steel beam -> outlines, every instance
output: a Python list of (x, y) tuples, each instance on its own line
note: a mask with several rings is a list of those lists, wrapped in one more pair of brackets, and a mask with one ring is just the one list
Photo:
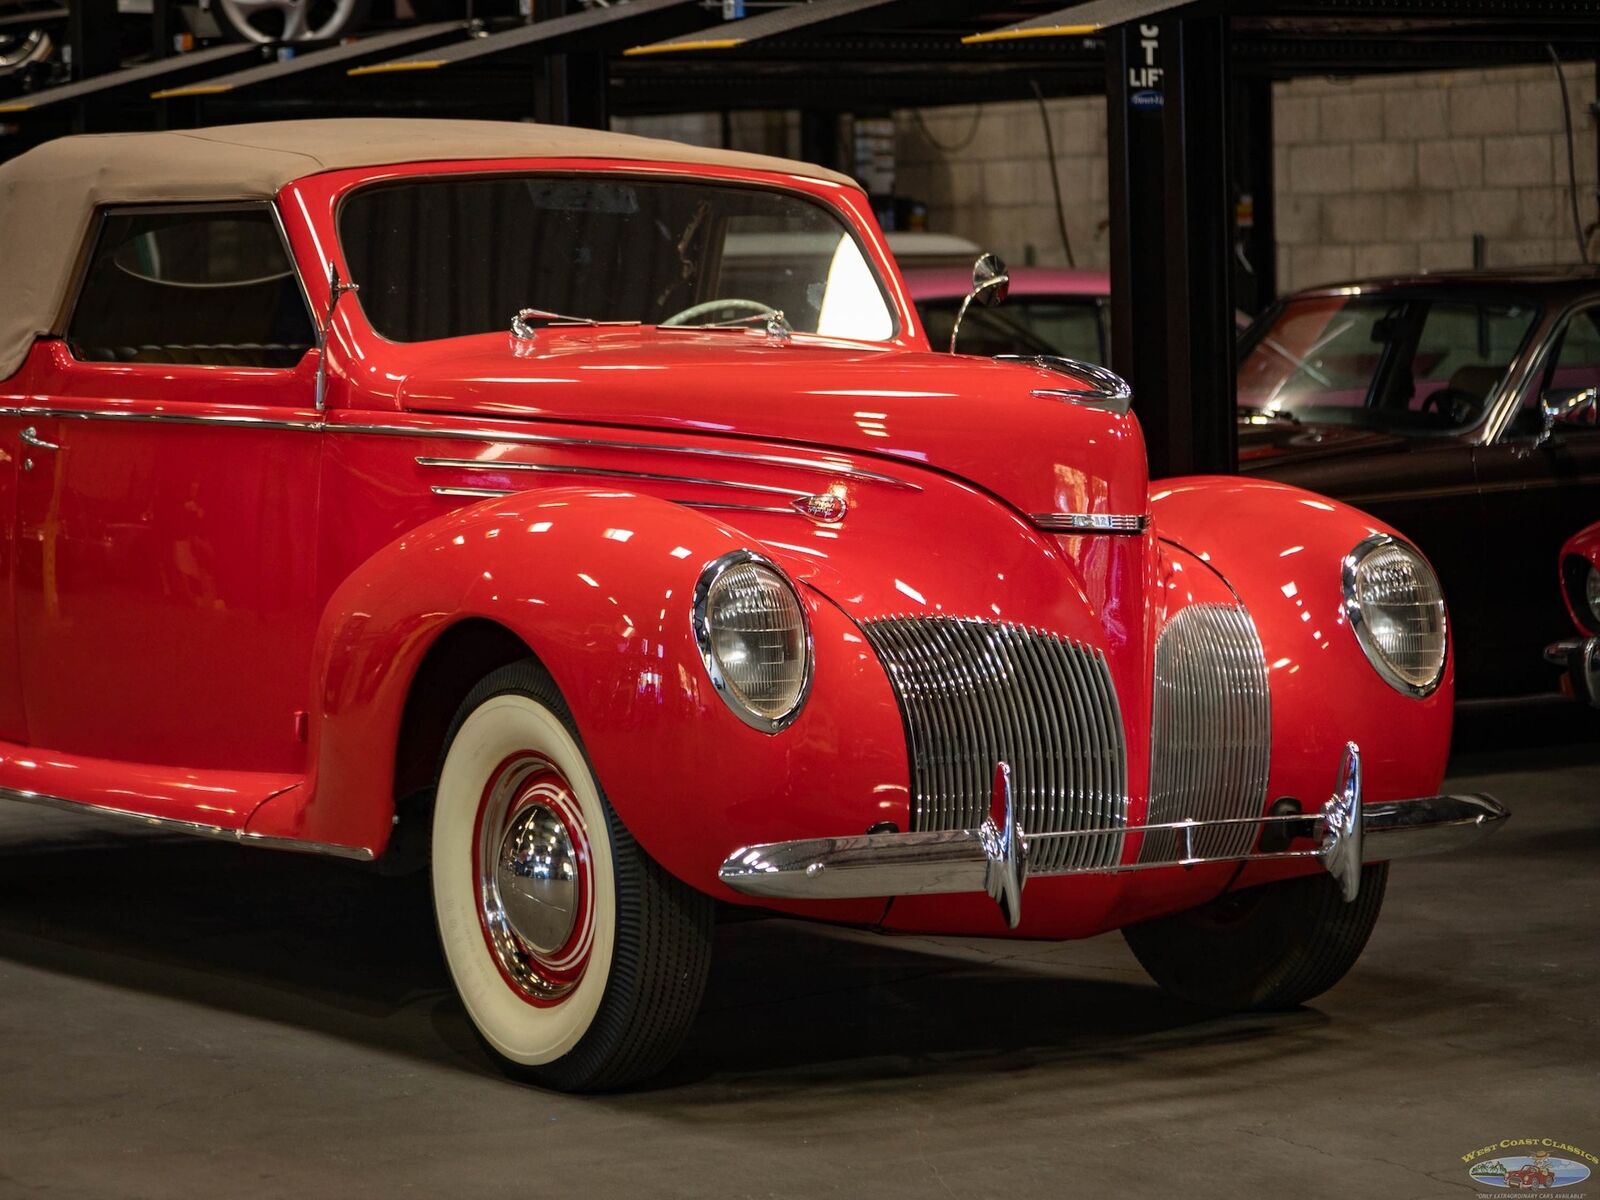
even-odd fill
[(74, 0), (67, 15), (67, 47), (70, 52), (71, 77), (76, 82), (116, 71), (120, 67), (119, 22), (116, 0)]
[(45, 89), (0, 102), (0, 114), (23, 116), (57, 110), (63, 105), (93, 101), (115, 102), (118, 92), (133, 92), (142, 99), (147, 96), (151, 83), (189, 80), (205, 76), (223, 68), (259, 59), (262, 47), (245, 43), (228, 43), (189, 53), (156, 60), (78, 82)]
[(624, 54), (632, 57), (705, 51), (724, 51), (766, 41), (790, 38), (795, 34), (832, 35), (866, 27), (881, 28), (936, 21), (953, 16), (969, 17), (983, 9), (982, 0), (812, 0), (806, 3), (793, 4), (703, 30), (628, 48)]
[(626, 3), (568, 13), (491, 34), (425, 54), (409, 55), (349, 70), (351, 76), (367, 76), (403, 72), (433, 71), (473, 64), (493, 67), (497, 61), (528, 62), (555, 53), (617, 50), (638, 39), (657, 37), (704, 25), (708, 18), (696, 0), (632, 0)]
[(166, 87), (152, 93), (152, 99), (211, 96), (296, 82), (309, 73), (334, 70), (346, 71), (365, 62), (388, 58), (398, 51), (413, 52), (466, 37), (469, 28), (464, 21), (455, 20), (408, 27), (302, 52), (291, 58), (278, 60), (190, 83)]
[(1124, 25), (1108, 36), (1107, 99), (1110, 168), (1113, 367), (1129, 379), (1149, 447), (1152, 475), (1229, 471), (1236, 467), (1234, 345), (1231, 263), (1234, 222), (1228, 183), (1228, 79), (1226, 18), (1198, 16)]

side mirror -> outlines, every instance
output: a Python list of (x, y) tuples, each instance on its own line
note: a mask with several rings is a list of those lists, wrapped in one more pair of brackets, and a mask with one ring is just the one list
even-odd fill
[(977, 259), (973, 268), (972, 289), (963, 300), (952, 327), (949, 349), (950, 353), (955, 353), (960, 328), (969, 307), (975, 301), (986, 307), (997, 306), (1007, 297), (1009, 289), (1009, 277), (1004, 263), (996, 254), (986, 252)]
[(1594, 426), (1600, 422), (1600, 387), (1554, 389), (1541, 396), (1540, 407), (1543, 426), (1535, 444), (1541, 445), (1550, 438), (1557, 426)]
[(986, 252), (977, 259), (973, 267), (972, 282), (972, 298), (987, 307), (997, 306), (1007, 298), (1009, 287), (1009, 277), (1006, 266), (996, 254)]

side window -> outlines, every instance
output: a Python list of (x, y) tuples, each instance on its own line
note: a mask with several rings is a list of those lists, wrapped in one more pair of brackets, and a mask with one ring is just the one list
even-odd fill
[(1534, 434), (1543, 426), (1539, 408), (1541, 397), (1548, 391), (1578, 389), (1600, 386), (1600, 306), (1579, 311), (1570, 318), (1542, 375), (1540, 386), (1525, 396), (1513, 427), (1515, 433)]
[(1467, 399), (1480, 408), (1501, 382), (1538, 314), (1530, 305), (1460, 302), (1436, 300), (1427, 309), (1412, 363), (1413, 395), (1409, 408), (1422, 407), (1433, 393), (1444, 392)]
[(312, 325), (280, 233), (267, 204), (243, 206), (109, 211), (104, 217), (67, 334), (70, 350), (81, 361), (281, 368), (293, 367), (314, 344)]

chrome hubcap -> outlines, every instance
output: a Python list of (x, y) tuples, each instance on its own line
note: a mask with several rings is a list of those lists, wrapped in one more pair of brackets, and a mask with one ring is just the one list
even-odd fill
[(533, 1005), (558, 1003), (582, 979), (594, 936), (594, 900), (589, 848), (580, 805), (559, 770), (541, 755), (514, 756), (493, 773), (484, 789), (474, 850), (474, 873), (482, 928), (492, 956), (507, 983)]
[(569, 830), (556, 813), (541, 804), (530, 804), (513, 817), (502, 839), (494, 882), (506, 920), (514, 934), (530, 948), (546, 955), (557, 951), (570, 940), (577, 918), (578, 866)]

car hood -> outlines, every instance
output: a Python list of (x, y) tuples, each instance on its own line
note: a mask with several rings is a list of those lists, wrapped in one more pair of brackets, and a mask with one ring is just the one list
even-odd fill
[(486, 335), (419, 347), (398, 388), (397, 399), (407, 410), (669, 431), (691, 436), (778, 442), (844, 451), (955, 476), (1006, 500), (1022, 512), (1144, 513), (1148, 508), (1145, 451), (1136, 419), (1035, 394), (1035, 390), (1072, 388), (1073, 379), (1035, 366), (802, 337), (779, 343), (756, 331), (662, 332), (646, 327), (629, 331), (541, 329), (531, 350), (514, 354), (505, 335)]

